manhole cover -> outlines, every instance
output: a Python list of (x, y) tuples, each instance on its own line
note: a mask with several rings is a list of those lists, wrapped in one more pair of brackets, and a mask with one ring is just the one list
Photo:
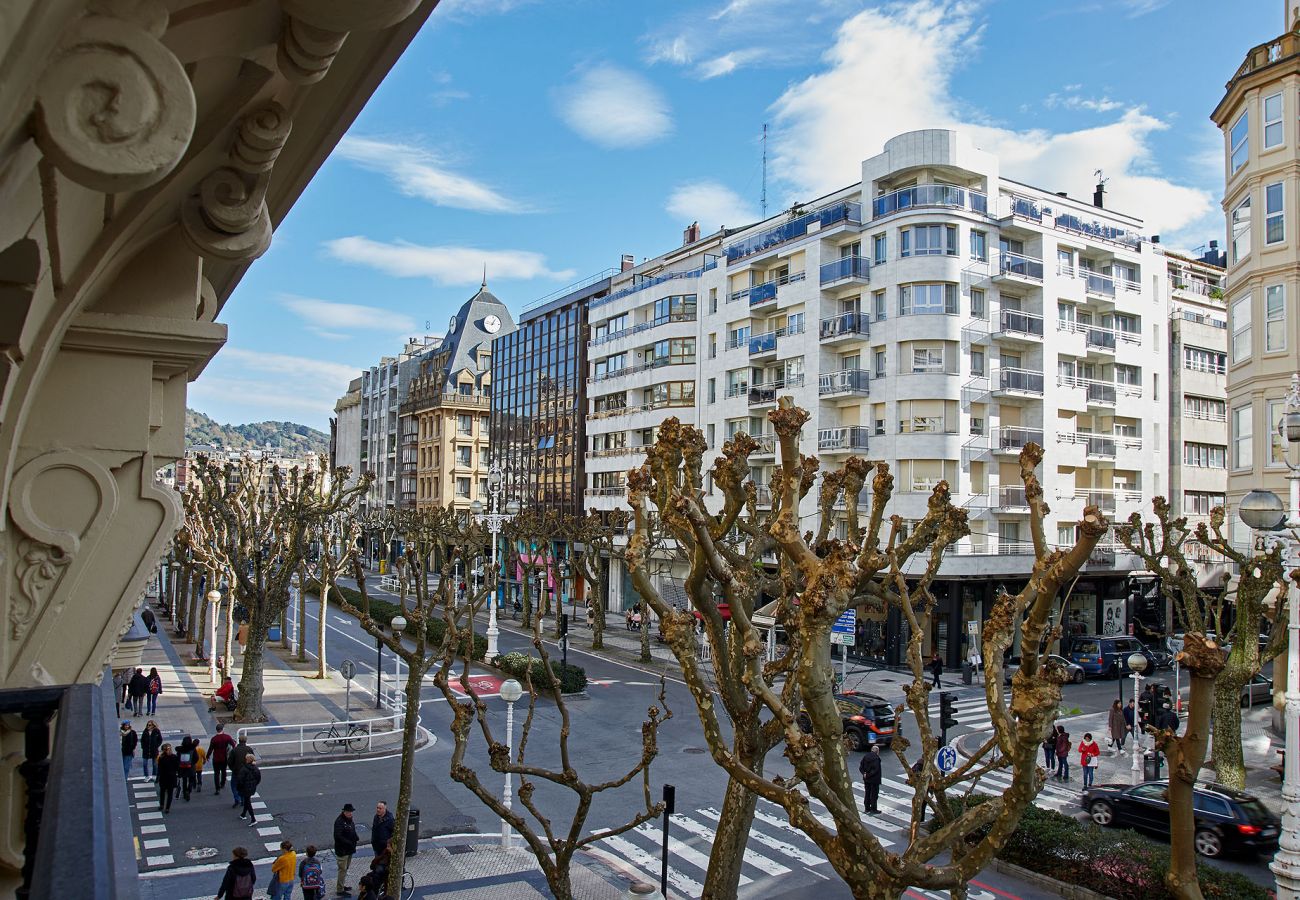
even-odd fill
[(683, 753), (692, 754), (703, 754), (707, 752), (706, 748), (694, 747), (687, 747), (683, 749)]
[(185, 852), (186, 857), (193, 860), (204, 859), (214, 857), (219, 853), (218, 848), (206, 847), (204, 848), (193, 848)]
[(300, 812), (290, 812), (273, 815), (273, 817), (282, 821), (287, 824), (300, 824), (310, 822), (316, 818), (315, 814)]
[(467, 845), (454, 845), (447, 848), (448, 852), (452, 854), (464, 854), (473, 852), (472, 846)]

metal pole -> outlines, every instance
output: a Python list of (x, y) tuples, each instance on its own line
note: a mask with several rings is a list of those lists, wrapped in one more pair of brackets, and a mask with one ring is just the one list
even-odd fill
[(1131, 676), (1134, 681), (1133, 697), (1135, 702), (1134, 711), (1134, 725), (1131, 776), (1134, 784), (1142, 783), (1141, 740), (1142, 729), (1141, 724), (1141, 710), (1136, 701), (1140, 698), (1143, 676), (1135, 670)]
[(848, 646), (841, 643), (841, 690), (847, 690), (848, 655)]
[(663, 788), (663, 794), (664, 810), (661, 861), (661, 881), (660, 886), (662, 894), (667, 898), (668, 868), (669, 831), (670, 817), (674, 812), (675, 800), (675, 785), (665, 784)]
[[(1282, 796), (1283, 804), (1279, 849), (1269, 867), (1276, 877), (1278, 900), (1295, 900), (1300, 897), (1300, 593), (1294, 581), (1289, 581), (1288, 590), (1289, 618), (1288, 627), (1287, 678), (1285, 696), (1285, 715), (1286, 737)], [(1293, 469), (1288, 473), (1290, 501), (1287, 527), (1292, 530), (1300, 526), (1300, 471)], [(1293, 538), (1288, 543), (1286, 570), (1290, 571), (1300, 563), (1300, 549)], [(1300, 390), (1300, 376), (1293, 376), (1292, 391)]]
[[(210, 682), (214, 685), (218, 685), (217, 658), (217, 630), (219, 603), (210, 603), (210, 626), (209, 630), (210, 638), (209, 665)], [(229, 666), (229, 660), (226, 665)]]
[[(508, 757), (512, 759), (513, 749), (513, 712), (514, 702), (507, 702), (507, 744)], [(508, 770), (505, 774), (505, 780), (503, 794), (503, 805), (508, 812), (512, 809), (512, 775)], [(512, 846), (512, 831), (508, 820), (503, 818), (501, 829), (501, 843), (502, 849), (509, 850)]]
[(382, 689), (382, 637), (376, 636), (377, 655), (376, 672), (375, 709), (382, 709), (382, 701), (381, 697)]

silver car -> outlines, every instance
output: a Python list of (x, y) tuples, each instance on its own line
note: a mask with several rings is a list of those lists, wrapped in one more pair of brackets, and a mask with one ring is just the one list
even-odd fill
[(1262, 674), (1256, 674), (1249, 683), (1243, 686), (1241, 692), (1241, 706), (1246, 707), (1271, 704), (1273, 694), (1273, 682)]
[[(1081, 666), (1059, 655), (1051, 654), (1046, 659), (1047, 663), (1064, 668), (1068, 674), (1067, 681), (1078, 684), (1085, 681), (1085, 672)], [(1016, 663), (1007, 663), (1004, 668), (1004, 684), (1010, 684), (1013, 676), (1020, 666)]]

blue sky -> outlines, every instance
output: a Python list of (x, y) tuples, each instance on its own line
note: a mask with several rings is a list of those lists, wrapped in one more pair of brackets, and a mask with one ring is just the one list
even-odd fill
[(285, 418), (323, 429), (349, 378), (415, 334), (442, 333), (451, 314), (475, 291), (487, 264), (489, 287), (513, 309), (617, 262), (623, 252), (648, 257), (679, 244), (682, 228), (696, 218), (705, 229), (743, 224), (758, 216), (762, 124), (769, 123), (769, 213), (859, 179), (858, 165), (894, 134), (922, 127), (968, 127), (980, 145), (1001, 155), (1004, 176), (1088, 197), (1097, 167), (1109, 178), (1109, 206), (1143, 217), (1167, 243), (1191, 248), (1221, 235), (1222, 140), (1207, 118), (1247, 50), (1282, 31), (1282, 3), (1247, 0), (1228, 9), (1213, 0), (712, 0), (705, 2), (599, 0), (444, 0), (277, 232), (271, 250), (253, 266), (220, 316), (230, 327), (230, 343), (192, 387), (190, 405), (226, 423)]

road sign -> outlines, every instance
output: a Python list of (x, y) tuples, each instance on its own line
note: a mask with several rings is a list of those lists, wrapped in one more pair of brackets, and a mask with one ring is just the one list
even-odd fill
[(856, 626), (856, 609), (850, 608), (840, 615), (832, 627), (832, 634), (843, 634), (854, 635)]
[(831, 641), (832, 645), (852, 646), (855, 642), (855, 638), (853, 633), (848, 633), (832, 632), (831, 637)]
[(948, 745), (939, 749), (936, 755), (936, 765), (942, 773), (946, 774), (952, 772), (957, 766), (957, 753), (954, 747)]
[(344, 660), (340, 666), (340, 673), (347, 681), (351, 681), (356, 676), (356, 667), (354, 662), (350, 660)]

